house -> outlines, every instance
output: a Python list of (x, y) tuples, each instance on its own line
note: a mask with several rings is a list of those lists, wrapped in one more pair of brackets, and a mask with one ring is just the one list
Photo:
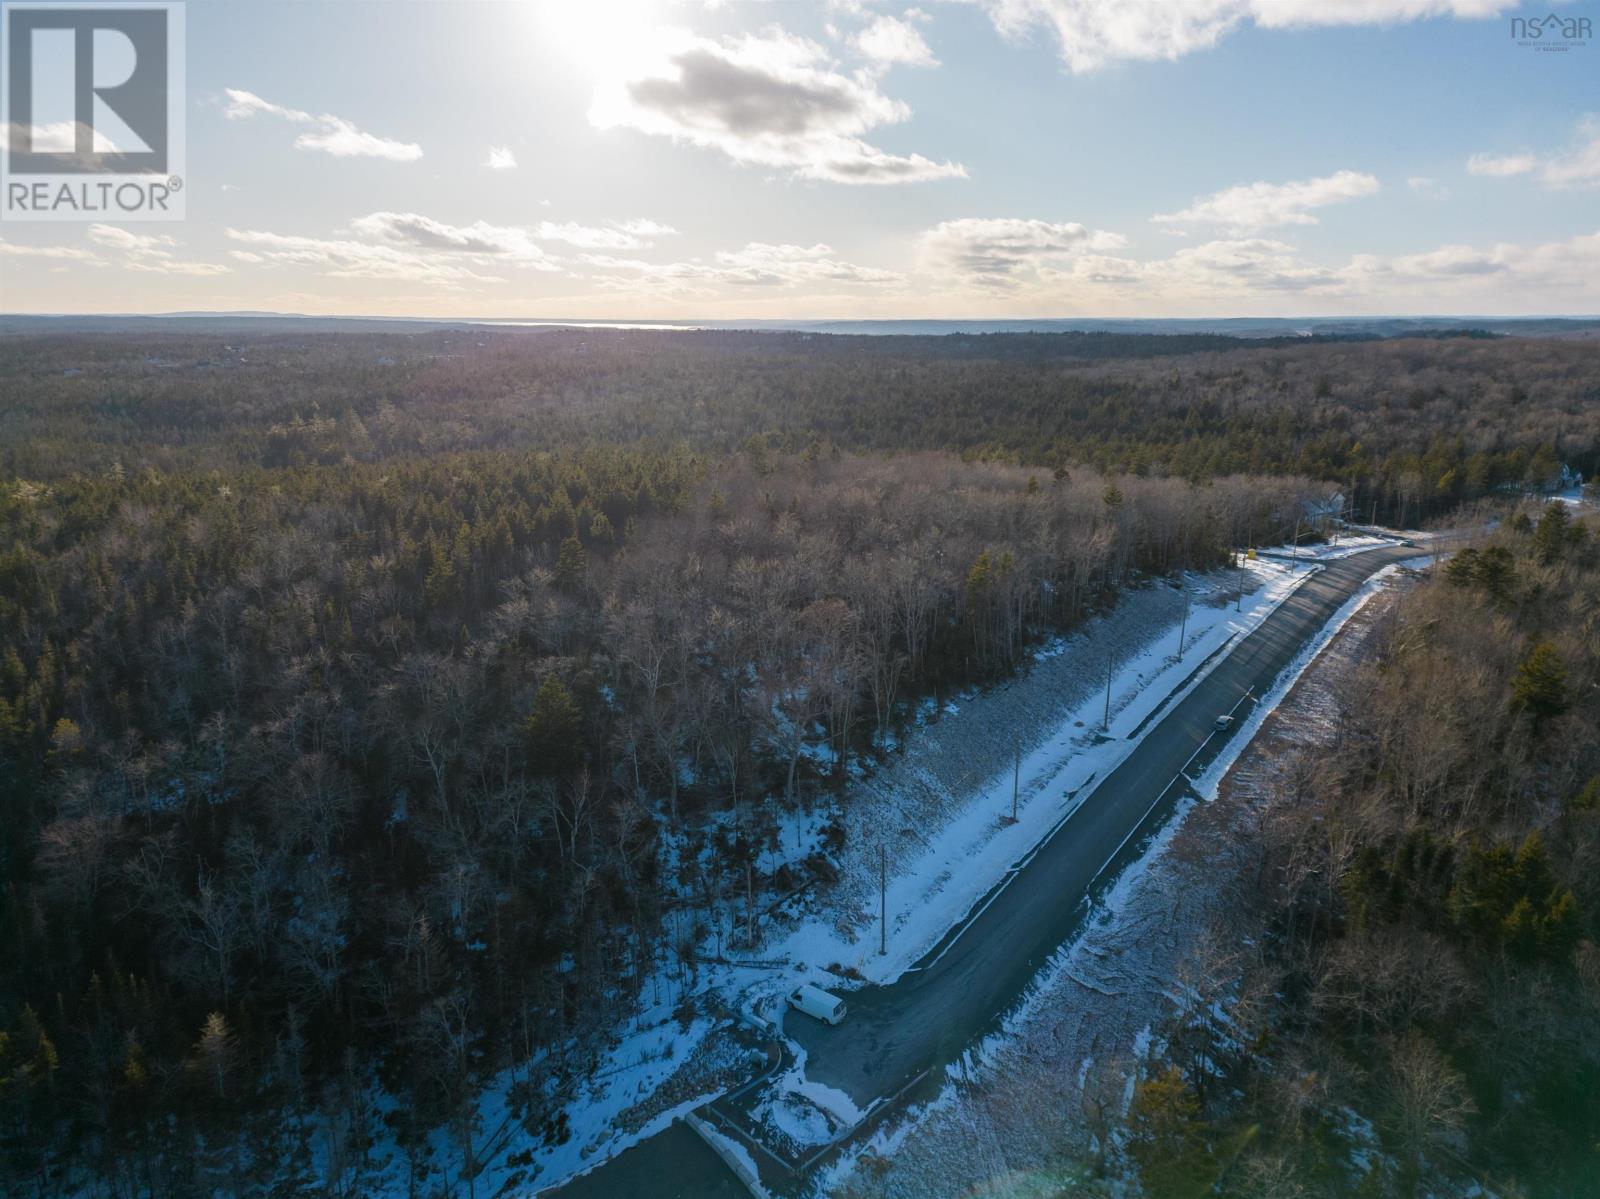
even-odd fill
[(1310, 526), (1324, 528), (1332, 522), (1342, 520), (1348, 504), (1343, 491), (1334, 491), (1325, 496), (1302, 499), (1301, 504), (1304, 519)]

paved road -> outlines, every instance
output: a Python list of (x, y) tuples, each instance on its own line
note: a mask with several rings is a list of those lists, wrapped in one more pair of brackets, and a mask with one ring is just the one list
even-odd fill
[(578, 1177), (552, 1193), (560, 1199), (750, 1199), (746, 1189), (697, 1134), (680, 1121), (643, 1143), (632, 1147), (589, 1174)]
[(1331, 562), (1293, 594), (1148, 731), (1139, 747), (1092, 791), (1057, 833), (970, 924), (934, 948), (921, 964), (892, 985), (867, 987), (849, 995), (849, 1017), (837, 1028), (791, 1015), (785, 1030), (808, 1050), (807, 1077), (845, 1090), (862, 1106), (893, 1091), (923, 1068), (943, 1066), (992, 1028), (1081, 920), (1094, 884), (1107, 884), (1136, 851), (1139, 832), (1156, 827), (1182, 794), (1172, 783), (1199, 750), (1191, 775), (1222, 746), (1229, 734), (1213, 734), (1216, 716), (1236, 710), (1240, 718), (1248, 714), (1247, 690), (1260, 697), (1336, 611), (1378, 568), (1428, 552), (1420, 547), (1386, 547)]
[[(948, 936), (915, 968), (892, 985), (866, 987), (849, 995), (850, 1016), (835, 1028), (791, 1014), (785, 1029), (807, 1049), (807, 1078), (842, 1088), (863, 1108), (925, 1070), (947, 1064), (996, 1024), (1058, 947), (1074, 933), (1096, 888), (1108, 884), (1176, 804), (1181, 791), (1171, 783), (1192, 759), (1191, 775), (1227, 742), (1212, 729), (1219, 713), (1248, 713), (1247, 692), (1262, 696), (1307, 643), (1370, 576), (1386, 565), (1427, 554), (1427, 545), (1376, 549), (1327, 564), (1238, 645), (1182, 701), (1168, 708), (1131, 755), (1084, 799), (1077, 811), (970, 923)], [(559, 1195), (717, 1194), (729, 1179), (727, 1170), (687, 1129), (676, 1126), (560, 1191)], [(647, 1179), (668, 1189), (637, 1189)]]

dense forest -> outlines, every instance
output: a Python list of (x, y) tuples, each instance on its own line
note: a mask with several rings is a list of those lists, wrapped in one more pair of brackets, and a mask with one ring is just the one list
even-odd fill
[[(777, 813), (812, 804), (890, 752), (919, 697), (1007, 675), (1040, 637), (1070, 629), (1143, 579), (1227, 563), (1245, 546), (1289, 539), (1306, 497), (1344, 488), (1363, 514), (1409, 524), (1600, 461), (1600, 355), (1585, 345), (1501, 339), (1172, 347), (1097, 353), (1054, 338), (876, 339), (769, 334), (489, 330), (411, 335), (81, 336), (0, 338), (0, 1188), (15, 1194), (63, 1194), (81, 1164), (121, 1192), (269, 1194), (304, 1155), (305, 1125), (272, 1114), (314, 1111), (354, 1159), (374, 1134), (361, 1099), (375, 1082), (395, 1098), (387, 1128), (427, 1172), (422, 1132), (461, 1117), (478, 1080), (535, 1059), (515, 1114), (535, 1134), (553, 1137), (589, 1050), (652, 969), (693, 955), (695, 935), (731, 909), (746, 949), (761, 944), (760, 908), (804, 880), (762, 869)], [(1410, 736), (1415, 765), (1355, 737), (1335, 801), (1377, 808), (1370, 851), (1288, 893), (1285, 962), (1315, 995), (1330, 947), (1390, 936), (1401, 919), (1450, 947), (1470, 973), (1528, 950), (1547, 989), (1507, 984), (1530, 1005), (1570, 982), (1576, 929), (1597, 910), (1574, 846), (1526, 849), (1527, 835), (1595, 773), (1593, 729), (1550, 699), (1506, 700), (1487, 666), (1461, 684), (1481, 726), (1416, 727), (1441, 679), (1393, 670), (1380, 737)], [(1541, 661), (1576, 696), (1593, 675), (1590, 549), (1538, 529), (1461, 559), (1447, 616), (1460, 636), (1426, 654), (1491, 644), (1507, 673)], [(1426, 819), (1453, 838), (1463, 803), (1483, 850), (1451, 867), (1491, 875), (1509, 854), (1527, 910), (1458, 918), (1457, 883), (1390, 877)], [(1452, 1010), (1430, 1034), (1476, 1092), (1510, 1077)], [(1397, 1027), (1307, 1006), (1301, 1035), (1392, 1036)], [(1518, 1093), (1547, 1105), (1567, 1093), (1526, 1079)]]
[[(1297, 475), (1339, 483), (1364, 515), (1404, 525), (1507, 485), (1544, 482), (1565, 462), (1592, 476), (1600, 463), (1600, 362), (1587, 342), (1503, 338), (1262, 344), (1236, 340), (1230, 349), (1180, 355), (1158, 352), (1163, 343), (1198, 339), (1076, 334), (880, 338), (799, 334), (483, 330), (415, 335), (279, 335), (227, 341), (193, 336), (0, 338), (0, 373), (8, 399), (0, 417), (0, 466), (9, 476), (35, 479), (111, 469), (277, 468), (503, 448), (557, 450), (585, 444), (687, 446), (724, 455), (759, 437), (779, 452), (800, 453), (817, 443), (858, 451), (940, 450), (975, 459), (1045, 467), (1091, 465), (1105, 473), (1204, 480), (1227, 474)], [(1083, 337), (1099, 352), (1086, 358)]]
[(1340, 701), (1336, 746), (1290, 770), (1291, 802), (1276, 803), (1262, 832), (1257, 905), (1272, 933), (1260, 942), (1215, 941), (1216, 965), (1202, 962), (1191, 972), (1198, 988), (1171, 1029), (1172, 1067), (1141, 1084), (1132, 1107), (1130, 1148), (1152, 1195), (1314, 1197), (1350, 1194), (1350, 1119), (1373, 1121), (1383, 1153), (1369, 1155), (1364, 1194), (1441, 1195), (1478, 1181), (1503, 1196), (1593, 1196), (1600, 1189), (1600, 764), (1600, 606), (1600, 556), (1593, 535), (1557, 503), (1535, 522), (1520, 513), (1487, 542), (1461, 551), (1383, 620), (1378, 656), (1359, 671)]

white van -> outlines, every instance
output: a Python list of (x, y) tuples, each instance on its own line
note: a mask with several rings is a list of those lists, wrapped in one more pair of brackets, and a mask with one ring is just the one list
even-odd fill
[(837, 1026), (843, 1019), (847, 1010), (844, 1000), (814, 985), (804, 983), (786, 998), (791, 1007), (826, 1023)]

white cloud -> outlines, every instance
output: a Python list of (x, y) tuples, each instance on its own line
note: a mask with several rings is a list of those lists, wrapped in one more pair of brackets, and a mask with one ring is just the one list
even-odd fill
[(1466, 164), (1468, 172), (1474, 175), (1494, 177), (1507, 177), (1530, 173), (1538, 166), (1538, 160), (1533, 154), (1493, 155), (1482, 152), (1471, 156)]
[(1509, 269), (1506, 261), (1497, 258), (1494, 252), (1486, 252), (1467, 245), (1453, 244), (1431, 251), (1388, 257), (1364, 254), (1355, 256), (1346, 271), (1349, 276), (1370, 284), (1386, 278), (1435, 281), (1455, 277), (1499, 274)]
[(352, 220), (351, 227), (357, 234), (386, 243), (463, 254), (503, 257), (524, 264), (545, 264), (549, 255), (536, 243), (556, 241), (587, 249), (639, 249), (652, 245), (650, 238), (675, 235), (677, 231), (669, 225), (642, 218), (590, 226), (576, 222), (541, 222), (534, 226), (499, 226), (480, 221), (464, 226), (453, 225), (421, 214), (380, 211)]
[(679, 231), (672, 226), (644, 218), (636, 218), (629, 220), (615, 223), (616, 227), (632, 235), (643, 237), (676, 235)]
[(563, 242), (586, 249), (635, 249), (649, 246), (653, 237), (674, 235), (678, 232), (670, 226), (646, 219), (636, 219), (622, 222), (614, 222), (607, 226), (588, 226), (573, 222), (541, 222), (536, 228), (536, 234), (540, 239)]
[(1231, 187), (1197, 199), (1181, 212), (1154, 216), (1153, 221), (1164, 223), (1221, 225), (1242, 229), (1254, 229), (1293, 224), (1316, 224), (1318, 219), (1309, 210), (1370, 195), (1379, 190), (1378, 180), (1370, 174), (1342, 170), (1328, 176), (1280, 184), (1259, 182)]
[(924, 232), (920, 239), (922, 273), (912, 294), (939, 296), (943, 304), (958, 303), (969, 310), (1020, 311), (1252, 313), (1299, 305), (1298, 295), (1353, 311), (1592, 311), (1600, 306), (1600, 232), (1540, 244), (1446, 245), (1429, 250), (1393, 255), (1359, 254), (1339, 262), (1315, 262), (1288, 241), (1263, 237), (1221, 238), (1183, 247), (1165, 256), (1140, 259), (1115, 253), (1121, 240), (1113, 233), (1091, 233), (1080, 225), (1002, 218), (945, 222)]
[(105, 262), (91, 251), (78, 247), (51, 245), (38, 245), (24, 244), (0, 240), (0, 255), (80, 262), (101, 265)]
[(97, 246), (120, 256), (109, 260), (85, 247), (61, 245), (34, 245), (0, 241), (0, 255), (75, 263), (101, 267), (118, 263), (126, 269), (151, 273), (196, 276), (212, 276), (230, 273), (230, 268), (224, 264), (184, 260), (175, 257), (174, 251), (181, 245), (172, 235), (136, 233), (124, 227), (94, 222), (84, 229), (84, 236)]
[(1113, 62), (1171, 60), (1215, 45), (1220, 39), (1246, 23), (1274, 29), (1409, 22), (1428, 17), (1487, 18), (1517, 7), (1520, 0), (978, 0), (1002, 34), (1020, 38), (1040, 28), (1054, 37), (1063, 61), (1074, 71), (1089, 71)]
[(508, 170), (516, 168), (517, 163), (513, 153), (509, 147), (499, 146), (490, 146), (487, 158), (482, 165), (490, 169), (499, 170)]
[(239, 89), (225, 88), (227, 102), (222, 112), (230, 120), (248, 119), (257, 115), (271, 115), (294, 123), (316, 125), (319, 129), (300, 134), (294, 142), (297, 149), (327, 153), (336, 157), (371, 157), (403, 162), (421, 159), (423, 151), (419, 145), (382, 137), (365, 132), (349, 121), (331, 114), (316, 115), (270, 102), (255, 94)]
[[(883, 66), (904, 65), (923, 67), (934, 67), (940, 65), (920, 32), (908, 20), (880, 14), (866, 27), (854, 35), (851, 42), (863, 57)], [(920, 15), (913, 9), (907, 16)]]
[(161, 254), (170, 252), (165, 248), (176, 244), (175, 239), (168, 235), (139, 234), (122, 227), (97, 223), (89, 226), (87, 234), (90, 239), (107, 247), (131, 253)]
[(336, 157), (370, 157), (402, 162), (418, 160), (423, 154), (419, 145), (384, 138), (362, 131), (349, 122), (334, 118), (324, 118), (326, 126), (321, 132), (301, 134), (294, 143), (298, 149), (321, 151)]
[(1300, 261), (1293, 246), (1277, 240), (1257, 239), (1218, 240), (1178, 250), (1170, 259), (1151, 265), (1152, 278), (1167, 286), (1185, 286), (1195, 291), (1209, 293), (1237, 291), (1287, 290), (1300, 291), (1321, 290), (1337, 286), (1339, 280), (1333, 271)]
[(228, 101), (223, 110), (224, 117), (231, 120), (247, 119), (258, 114), (266, 114), (301, 123), (311, 122), (316, 119), (308, 112), (292, 109), (270, 102), (255, 94), (241, 89), (225, 88), (224, 92)]
[(90, 225), (86, 231), (89, 239), (104, 247), (121, 253), (123, 268), (142, 272), (203, 277), (227, 274), (232, 271), (226, 264), (184, 260), (174, 257), (173, 251), (180, 244), (171, 235), (139, 234), (122, 227), (96, 223)]
[(1085, 298), (1110, 292), (1166, 303), (1200, 302), (1212, 305), (1275, 293), (1326, 293), (1339, 291), (1344, 284), (1336, 271), (1300, 260), (1294, 246), (1271, 238), (1217, 239), (1178, 250), (1166, 258), (1140, 260), (1090, 253), (1039, 271), (1039, 283), (1047, 295)]
[(423, 282), (457, 289), (468, 283), (503, 283), (504, 278), (472, 269), (486, 256), (465, 254), (345, 238), (321, 238), (264, 231), (229, 228), (224, 231), (229, 238), (252, 249), (230, 251), (237, 260), (257, 265), (308, 267), (330, 278)]
[(1526, 152), (1503, 155), (1480, 153), (1469, 157), (1467, 168), (1470, 174), (1503, 177), (1536, 173), (1545, 185), (1554, 188), (1582, 188), (1600, 186), (1600, 117), (1589, 115), (1581, 119), (1568, 146), (1560, 152), (1542, 155)]
[(750, 242), (742, 250), (719, 252), (715, 257), (722, 269), (736, 273), (738, 282), (766, 282), (770, 280), (785, 283), (825, 281), (874, 284), (895, 282), (900, 277), (893, 272), (862, 266), (838, 260), (830, 246), (820, 243), (807, 247), (797, 245)]
[(407, 280), (457, 288), (479, 283), (506, 283), (498, 269), (511, 267), (542, 272), (559, 272), (563, 265), (539, 243), (558, 241), (589, 249), (639, 249), (651, 244), (650, 238), (673, 235), (677, 231), (662, 222), (641, 218), (592, 226), (571, 222), (545, 222), (532, 226), (493, 224), (480, 220), (462, 226), (415, 212), (378, 211), (351, 220), (349, 237), (313, 237), (254, 230), (228, 229), (228, 237), (252, 248), (231, 250), (233, 259), (253, 265), (310, 267), (329, 277)]
[(924, 232), (918, 240), (919, 256), (927, 268), (938, 274), (951, 276), (982, 287), (1011, 288), (1028, 276), (1036, 276), (1070, 257), (1120, 248), (1127, 243), (1119, 234), (1088, 230), (1084, 225), (1020, 218), (965, 218), (943, 222)]
[(1356, 294), (1391, 298), (1419, 297), (1433, 310), (1593, 311), (1600, 306), (1600, 231), (1562, 240), (1533, 244), (1501, 243), (1485, 248), (1451, 244), (1432, 251), (1395, 256), (1356, 255), (1342, 273)]
[[(493, 271), (504, 266), (550, 273), (562, 270), (561, 264), (538, 243), (558, 240), (590, 249), (640, 248), (651, 243), (644, 239), (675, 234), (673, 227), (644, 217), (600, 226), (545, 222), (535, 226), (507, 226), (481, 221), (459, 226), (416, 212), (378, 211), (350, 221), (350, 237), (314, 237), (259, 230), (227, 229), (228, 238), (250, 248), (229, 251), (234, 260), (260, 266), (306, 266), (330, 277), (405, 280), (458, 288), (479, 283), (505, 283), (505, 277)], [(612, 270), (637, 268), (648, 273), (664, 269), (643, 263), (631, 264), (623, 260), (588, 260)]]
[(742, 164), (772, 168), (806, 179), (859, 184), (889, 184), (966, 176), (965, 168), (952, 162), (935, 162), (919, 154), (895, 154), (869, 143), (861, 136), (880, 126), (902, 122), (912, 115), (908, 105), (883, 95), (870, 75), (847, 76), (834, 69), (822, 47), (774, 28), (763, 34), (713, 41), (679, 30), (656, 30), (651, 54), (619, 58), (612, 76), (598, 84), (588, 118), (601, 129), (624, 127), (717, 151)]
[(665, 295), (715, 295), (719, 287), (788, 287), (819, 283), (873, 285), (898, 283), (902, 277), (897, 273), (838, 260), (830, 246), (821, 243), (810, 246), (752, 242), (739, 250), (718, 252), (710, 262), (699, 260), (659, 263), (601, 255), (584, 255), (581, 260), (601, 273), (590, 277), (597, 285), (612, 290), (642, 290)]
[[(78, 126), (76, 121), (59, 121), (33, 127), (32, 145), (37, 146), (62, 146), (75, 145)], [(11, 123), (0, 122), (0, 150), (9, 149), (11, 144)], [(20, 130), (23, 126), (19, 123), (15, 126)]]
[(519, 264), (547, 268), (545, 251), (536, 244), (529, 230), (516, 226), (497, 226), (481, 221), (465, 226), (452, 225), (421, 214), (380, 211), (353, 220), (350, 227), (357, 233), (380, 242), (442, 252), (510, 260)]

